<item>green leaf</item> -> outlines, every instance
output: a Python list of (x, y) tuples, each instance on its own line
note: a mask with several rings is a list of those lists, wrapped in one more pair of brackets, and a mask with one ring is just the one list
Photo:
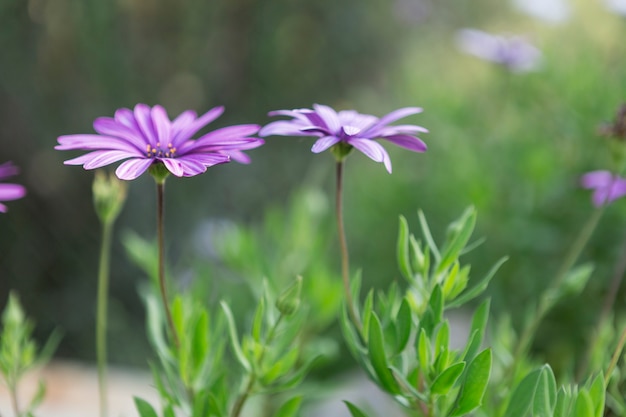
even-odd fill
[(352, 417), (368, 417), (365, 413), (356, 406), (350, 402), (348, 401), (343, 401), (346, 405), (347, 406)]
[(541, 369), (532, 403), (533, 417), (552, 417), (556, 398), (556, 385), (552, 371), (546, 364)]
[(451, 237), (442, 251), (441, 260), (438, 265), (437, 270), (437, 274), (438, 274), (446, 270), (453, 262), (457, 260), (459, 255), (469, 240), (474, 229), (476, 220), (476, 210), (472, 207), (468, 207), (457, 221), (450, 225), (450, 229), (453, 230)]
[(431, 387), (431, 393), (438, 395), (446, 395), (456, 382), (462, 374), (465, 368), (465, 362), (459, 362), (454, 364), (449, 367), (436, 377)]
[(562, 284), (560, 291), (563, 294), (579, 294), (583, 290), (592, 274), (594, 270), (594, 265), (591, 263), (586, 263), (570, 270), (565, 277)]
[(433, 325), (437, 325), (443, 321), (444, 302), (442, 290), (440, 285), (436, 284), (433, 289), (430, 297), (429, 304), (433, 314)]
[(574, 411), (574, 417), (594, 417), (594, 410), (593, 403), (590, 396), (589, 392), (583, 390), (580, 391), (576, 400)]
[(368, 338), (369, 325), (373, 308), (373, 304), (374, 290), (371, 288), (366, 297), (363, 305), (362, 316), (362, 334), (364, 339), (367, 340)]
[(399, 231), (397, 243), (397, 261), (401, 274), (411, 283), (413, 279), (413, 273), (411, 269), (409, 257), (409, 229), (407, 221), (405, 217), (401, 215), (399, 219)]
[(497, 261), (483, 278), (473, 287), (464, 292), (458, 297), (448, 303), (447, 308), (455, 308), (461, 306), (466, 303), (470, 301), (485, 291), (490, 281), (503, 263), (507, 261), (509, 257), (503, 257)]
[(406, 298), (403, 298), (399, 309), (397, 314), (395, 323), (396, 325), (396, 353), (403, 351), (407, 344), (409, 340), (413, 326), (413, 321), (411, 309)]
[(479, 354), (469, 363), (464, 381), (456, 401), (456, 405), (450, 415), (452, 417), (461, 416), (470, 412), (481, 405), (489, 380), (491, 370), (492, 354), (490, 349), (486, 349)]
[(261, 297), (259, 301), (253, 320), (253, 323), (251, 333), (253, 338), (257, 343), (261, 343), (262, 328), (265, 316), (265, 298)]
[(369, 338), (368, 343), (369, 357), (373, 368), (378, 378), (381, 388), (393, 394), (396, 394), (400, 392), (398, 384), (388, 368), (389, 367), (385, 350), (382, 328), (379, 320), (376, 314), (372, 313), (369, 329)]
[(241, 348), (233, 315), (228, 305), (223, 301), (221, 301), (220, 304), (221, 305), (226, 317), (233, 351), (237, 359), (247, 372), (251, 372), (251, 365), (249, 361), (244, 354)]
[(542, 374), (542, 369), (536, 369), (524, 377), (517, 386), (512, 395), (505, 414), (504, 415), (508, 417), (525, 417), (530, 409), (533, 402), (534, 396)]
[[(409, 241), (412, 255), (412, 265), (414, 270), (421, 273), (424, 279), (428, 278), (430, 266), (430, 250), (428, 246), (422, 252), (421, 244), (413, 235), (409, 235)], [(420, 284), (415, 280), (411, 282), (415, 285)]]
[(557, 392), (556, 403), (553, 413), (553, 417), (569, 417), (570, 413), (569, 412), (571, 399), (568, 394), (562, 386)]
[(482, 344), (489, 315), (490, 305), (490, 299), (485, 299), (474, 313), (470, 329), (470, 338), (462, 358), (467, 362), (471, 361)]
[(450, 330), (449, 323), (446, 319), (438, 328), (437, 333), (435, 340), (435, 357), (439, 356), (443, 352), (449, 350), (449, 344)]
[(418, 339), (418, 352), (419, 366), (424, 374), (429, 374), (430, 370), (431, 358), (431, 348), (429, 339), (424, 328), (421, 328)]
[(590, 385), (589, 390), (590, 397), (595, 407), (594, 406), (595, 417), (601, 417), (604, 415), (604, 411), (606, 398), (606, 391), (604, 383), (604, 376), (601, 371), (593, 380)]
[(418, 212), (418, 217), (424, 238), (427, 244), (430, 249), (430, 251), (433, 255), (437, 264), (440, 263), (441, 256), (432, 236), (427, 222), (423, 213), (420, 209)]
[(295, 417), (299, 410), (302, 400), (302, 396), (300, 395), (290, 399), (281, 405), (281, 407), (274, 413), (274, 417)]
[(156, 412), (152, 406), (146, 401), (140, 398), (136, 397), (134, 397), (134, 399), (135, 405), (141, 417), (158, 417), (157, 413)]
[(415, 387), (409, 380), (409, 377), (405, 376), (399, 369), (393, 366), (390, 366), (390, 370), (395, 378), (401, 385), (403, 389), (408, 390), (410, 395), (422, 402), (427, 402), (428, 400), (425, 394), (419, 392)]

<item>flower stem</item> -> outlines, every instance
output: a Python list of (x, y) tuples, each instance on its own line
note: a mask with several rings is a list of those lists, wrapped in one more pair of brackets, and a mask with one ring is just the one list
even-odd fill
[(336, 212), (338, 232), (341, 253), (342, 263), (342, 276), (344, 289), (348, 311), (354, 325), (361, 331), (362, 326), (355, 309), (350, 286), (349, 267), (349, 256), (344, 226), (342, 197), (343, 193), (343, 161), (339, 160), (336, 164)]
[(102, 221), (102, 239), (100, 253), (98, 276), (97, 310), (96, 327), (96, 346), (97, 364), (100, 404), (100, 416), (105, 417), (107, 413), (107, 361), (106, 332), (107, 334), (107, 310), (109, 279), (109, 272), (112, 230), (113, 228), (113, 221)]
[(626, 273), (626, 242), (623, 246), (624, 248), (622, 255), (615, 267), (608, 291), (604, 299), (601, 312), (599, 316), (596, 324), (593, 329), (593, 333), (586, 351), (578, 370), (576, 379), (579, 380), (583, 377), (591, 360), (592, 353), (597, 349), (601, 332), (604, 327), (604, 323), (608, 320), (625, 273)]
[(262, 365), (262, 361), (269, 345), (272, 343), (276, 330), (285, 315), (281, 313), (274, 324), (270, 329), (262, 350), (257, 361), (258, 366), (253, 368), (252, 372), (249, 376), (244, 390), (237, 398), (231, 413), (231, 417), (239, 417), (245, 403), (251, 394), (258, 377), (254, 369), (260, 369)]
[(582, 229), (571, 247), (553, 280), (548, 287), (542, 294), (532, 319), (524, 329), (514, 353), (512, 362), (513, 366), (518, 363), (522, 355), (525, 354), (530, 345), (540, 323), (553, 304), (553, 299), (555, 292), (563, 282), (569, 272), (576, 262), (585, 246), (589, 240), (598, 223), (604, 212), (605, 205), (594, 210)]
[(609, 367), (608, 367), (604, 376), (604, 384), (606, 388), (610, 380), (611, 375), (620, 357), (626, 342), (626, 327), (622, 332), (620, 339), (612, 357)]
[(166, 317), (170, 332), (175, 344), (176, 348), (179, 348), (180, 344), (169, 306), (166, 287), (165, 272), (164, 230), (164, 180), (160, 181), (157, 181), (157, 229), (158, 251), (158, 278), (160, 291)]

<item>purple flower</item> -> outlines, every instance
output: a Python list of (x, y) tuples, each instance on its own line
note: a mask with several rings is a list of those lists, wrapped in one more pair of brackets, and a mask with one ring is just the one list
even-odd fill
[(615, 13), (626, 17), (626, 0), (604, 0), (604, 3), (607, 8), (611, 11)]
[[(0, 201), (9, 201), (21, 198), (27, 193), (25, 189), (22, 185), (7, 183), (0, 183)], [(2, 181), (17, 174), (19, 169), (10, 162), (8, 162), (0, 165), (0, 181)], [(5, 213), (8, 209), (4, 204), (0, 203), (0, 212)]]
[(152, 164), (161, 163), (174, 175), (178, 177), (198, 175), (206, 171), (207, 167), (228, 162), (232, 159), (239, 162), (248, 163), (249, 159), (242, 151), (263, 145), (264, 140), (248, 136), (258, 133), (260, 126), (252, 124), (230, 126), (215, 130), (192, 141), (192, 136), (223, 113), (224, 107), (216, 107), (199, 117), (192, 111), (185, 111), (171, 122), (163, 106), (157, 105), (153, 107), (143, 104), (137, 104), (133, 110), (123, 108), (116, 111), (114, 118), (102, 117), (96, 119), (93, 124), (94, 130), (99, 134), (82, 134), (59, 136), (56, 150), (87, 150), (91, 152), (76, 158), (65, 161), (66, 165), (82, 165), (86, 169), (94, 169), (126, 159), (116, 170), (116, 175), (122, 180), (132, 180), (144, 173)]
[(626, 195), (626, 180), (608, 171), (601, 170), (590, 172), (582, 176), (581, 180), (581, 184), (583, 188), (595, 190), (592, 197), (593, 204), (597, 207), (600, 207)]
[(494, 35), (475, 29), (462, 29), (457, 34), (457, 44), (462, 51), (488, 61), (499, 64), (507, 68), (513, 72), (527, 72), (535, 70), (540, 66), (541, 54), (538, 49), (523, 38), (519, 36), (515, 36), (507, 37)]
[(384, 139), (397, 145), (415, 152), (425, 152), (427, 148), (426, 144), (415, 135), (419, 132), (429, 132), (424, 127), (413, 125), (400, 125), (388, 126), (392, 122), (410, 115), (423, 112), (421, 108), (413, 107), (402, 108), (392, 112), (380, 118), (371, 115), (361, 114), (353, 110), (337, 111), (327, 106), (315, 104), (312, 109), (281, 110), (268, 113), (272, 116), (290, 116), (292, 120), (281, 120), (270, 123), (261, 129), (259, 136), (279, 135), (292, 136), (315, 136), (319, 137), (311, 149), (313, 153), (319, 153), (334, 146), (348, 145), (348, 150), (354, 147), (376, 162), (381, 162), (386, 166), (387, 171), (391, 173), (391, 162), (388, 154), (384, 148), (373, 139)]

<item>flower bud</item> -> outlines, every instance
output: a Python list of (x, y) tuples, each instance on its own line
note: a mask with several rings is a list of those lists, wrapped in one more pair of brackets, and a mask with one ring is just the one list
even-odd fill
[(294, 282), (288, 287), (284, 290), (277, 300), (275, 304), (280, 313), (286, 316), (289, 316), (295, 313), (299, 307), (300, 303), (300, 298), (302, 287), (302, 277), (298, 276)]
[(127, 188), (126, 183), (120, 180), (113, 174), (108, 175), (102, 171), (96, 171), (92, 189), (93, 193), (95, 211), (102, 223), (110, 223), (114, 222), (123, 207), (127, 193)]

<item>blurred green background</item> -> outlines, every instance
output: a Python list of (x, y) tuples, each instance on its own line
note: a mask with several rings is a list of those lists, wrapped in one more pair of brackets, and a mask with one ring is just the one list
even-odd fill
[[(267, 111), (324, 104), (381, 116), (401, 106), (423, 106), (425, 113), (405, 120), (430, 129), (423, 137), (430, 149), (421, 155), (388, 146), (395, 173), (359, 154), (350, 157), (346, 170), (346, 220), (353, 269), (362, 268), (366, 284), (384, 288), (399, 277), (394, 260), (398, 215), (405, 214), (417, 234), (416, 210), (423, 209), (436, 235), (467, 206), (474, 203), (479, 213), (477, 232), (487, 242), (466, 257), (479, 277), (503, 254), (511, 257), (495, 278), (490, 289), (495, 316), (510, 309), (516, 323), (554, 273), (566, 249), (591, 212), (590, 193), (577, 187), (581, 173), (610, 166), (606, 140), (597, 136), (598, 124), (611, 121), (619, 104), (626, 99), (626, 20), (592, 0), (573, 1), (569, 19), (557, 25), (527, 16), (505, 1), (363, 0), (279, 0), (269, 1), (233, 0), (1, 0), (0, 5), (0, 162), (11, 160), (22, 168), (17, 181), (28, 187), (28, 197), (10, 204), (10, 213), (0, 216), (0, 307), (5, 304), (10, 288), (18, 291), (42, 338), (57, 326), (66, 332), (58, 356), (93, 361), (97, 255), (100, 230), (90, 202), (93, 173), (61, 163), (79, 153), (53, 151), (57, 135), (92, 132), (91, 121), (139, 102), (164, 105), (172, 117), (187, 108), (203, 112), (216, 105), (226, 105), (226, 112), (210, 128), (236, 123), (268, 123)], [(273, 273), (313, 275), (309, 285), (328, 298), (338, 297), (328, 280), (340, 277), (332, 214), (333, 160), (329, 154), (315, 155), (309, 152), (313, 139), (270, 137), (264, 147), (251, 151), (252, 165), (227, 164), (194, 178), (169, 180), (166, 196), (166, 229), (170, 267), (177, 286), (207, 278), (212, 300), (250, 292), (247, 280)], [(144, 366), (147, 346), (143, 329), (143, 309), (137, 289), (147, 276), (128, 256), (120, 239), (131, 231), (145, 239), (154, 239), (155, 193), (152, 179), (146, 176), (130, 183), (128, 202), (117, 224), (118, 239), (113, 250), (110, 317), (111, 362)], [(576, 352), (571, 348), (586, 338), (598, 312), (614, 264), (621, 255), (626, 201), (617, 201), (607, 212), (583, 257), (596, 260), (597, 269), (588, 288), (577, 298), (561, 303), (542, 326), (536, 348), (549, 357), (568, 362)], [(541, 69), (519, 75), (460, 52), (455, 43), (456, 32), (466, 26), (497, 33), (526, 35), (543, 53)], [(237, 268), (210, 246), (234, 223), (276, 246), (276, 258), (256, 253), (256, 265)], [(302, 188), (316, 191), (296, 204), (310, 205), (317, 214), (299, 219), (318, 222), (309, 227), (286, 222), (288, 204)], [(288, 239), (298, 240), (297, 249), (313, 241), (315, 258), (274, 266), (291, 245)], [(623, 309), (623, 291), (617, 303)]]

